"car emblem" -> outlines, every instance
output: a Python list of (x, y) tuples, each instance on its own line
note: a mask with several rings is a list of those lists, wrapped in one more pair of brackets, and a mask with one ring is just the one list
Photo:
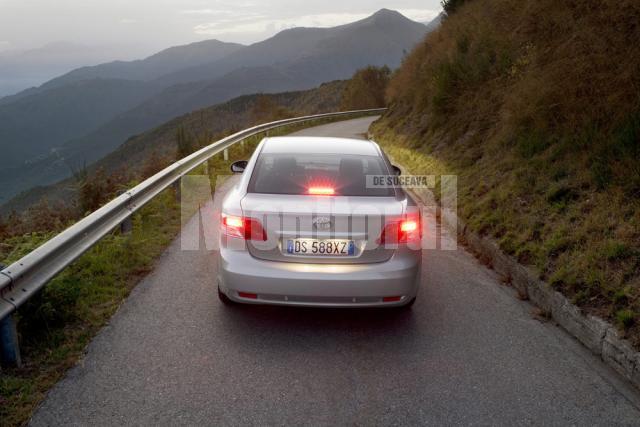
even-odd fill
[(331, 225), (331, 219), (327, 217), (316, 217), (312, 221), (316, 229), (321, 230), (326, 230), (330, 229)]

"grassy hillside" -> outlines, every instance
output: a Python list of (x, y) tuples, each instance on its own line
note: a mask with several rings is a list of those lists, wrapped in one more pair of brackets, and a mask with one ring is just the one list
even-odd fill
[(565, 294), (586, 311), (614, 321), (640, 347), (640, 46), (640, 3), (634, 0), (589, 0), (573, 1), (535, 0), (455, 1), (455, 9), (443, 22), (441, 28), (427, 37), (406, 59), (387, 89), (391, 110), (373, 127), (378, 139), (417, 173), (458, 174), (459, 213), (470, 228), (495, 238), (503, 249), (537, 270), (542, 278)]

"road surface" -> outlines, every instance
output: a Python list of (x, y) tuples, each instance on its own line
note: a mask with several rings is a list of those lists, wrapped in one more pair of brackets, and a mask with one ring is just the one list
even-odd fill
[[(32, 419), (32, 425), (236, 425), (243, 424), (334, 425), (442, 424), (483, 425), (639, 425), (640, 417), (638, 394), (569, 336), (554, 325), (534, 319), (530, 304), (517, 300), (510, 288), (501, 285), (498, 277), (461, 248), (456, 251), (424, 251), (424, 279), (417, 302), (411, 311), (310, 309), (246, 306), (228, 308), (216, 298), (214, 253), (210, 251), (181, 251), (178, 238), (158, 261), (156, 269), (140, 283), (110, 322), (90, 344), (85, 358), (49, 394)], [(300, 134), (328, 136), (362, 136), (372, 119), (360, 119), (303, 130)]]

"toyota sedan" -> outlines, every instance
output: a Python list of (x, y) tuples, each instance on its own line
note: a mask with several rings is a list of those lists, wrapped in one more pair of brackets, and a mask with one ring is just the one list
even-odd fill
[(234, 162), (232, 172), (242, 174), (241, 178), (225, 197), (220, 218), (220, 249), (218, 253), (218, 294), (223, 303), (240, 303), (335, 307), (409, 307), (415, 302), (421, 275), (421, 217), (416, 203), (400, 188), (388, 184), (394, 181), (383, 178), (399, 175), (399, 169), (392, 165), (375, 142), (364, 140), (316, 137), (279, 137), (263, 139), (249, 161)]

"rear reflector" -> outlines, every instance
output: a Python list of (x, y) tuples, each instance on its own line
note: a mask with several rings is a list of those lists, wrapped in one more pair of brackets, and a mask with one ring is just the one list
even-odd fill
[(238, 292), (239, 297), (243, 298), (256, 299), (257, 299), (257, 294), (254, 293)]
[(383, 302), (395, 302), (400, 301), (402, 297), (400, 296), (392, 296), (388, 297), (384, 297), (383, 299)]

